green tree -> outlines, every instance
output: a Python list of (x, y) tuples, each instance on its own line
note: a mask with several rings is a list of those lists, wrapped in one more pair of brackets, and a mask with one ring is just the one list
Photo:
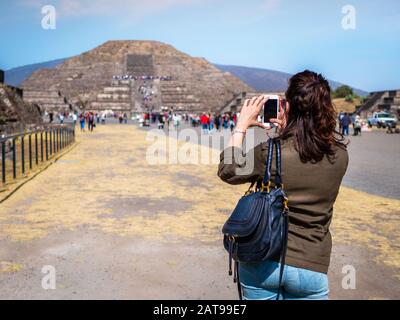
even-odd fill
[(345, 101), (348, 102), (352, 103), (353, 102), (355, 97), (352, 95), (350, 94), (345, 97)]
[(346, 85), (341, 85), (343, 86), (339, 86), (335, 91), (334, 89), (333, 96), (335, 98), (345, 98), (349, 96), (354, 96), (354, 93), (352, 88)]

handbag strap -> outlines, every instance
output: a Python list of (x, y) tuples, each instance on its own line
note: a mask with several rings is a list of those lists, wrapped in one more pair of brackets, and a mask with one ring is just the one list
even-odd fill
[(267, 190), (269, 193), (269, 190), (271, 182), (271, 171), (273, 159), (273, 155), (274, 149), (275, 147), (276, 157), (276, 165), (275, 180), (274, 182), (276, 187), (282, 187), (281, 166), (282, 168), (281, 161), (281, 145), (279, 140), (269, 139), (268, 144), (268, 153), (266, 161), (266, 168), (264, 176), (262, 183), (262, 187), (263, 191)]
[(273, 139), (269, 139), (268, 142), (268, 152), (266, 162), (266, 167), (264, 177), (262, 182), (262, 186), (263, 192), (266, 187), (269, 192), (271, 174), (272, 160), (273, 156), (274, 144)]
[(279, 300), (280, 294), (282, 287), (282, 283), (285, 264), (287, 250), (288, 234), (288, 213), (286, 207), (283, 218), (284, 220), (283, 226), (284, 224), (284, 229), (281, 235), (282, 239), (282, 249), (280, 259), (279, 284), (278, 282), (278, 285), (277, 296), (276, 300)]
[(282, 164), (281, 163), (281, 144), (279, 140), (277, 140), (275, 141), (276, 159), (276, 165), (275, 182), (275, 186), (279, 188), (280, 187), (281, 189), (283, 185), (281, 173)]

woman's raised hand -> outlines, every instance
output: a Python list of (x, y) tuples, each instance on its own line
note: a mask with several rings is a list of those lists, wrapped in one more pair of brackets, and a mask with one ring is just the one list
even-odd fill
[(250, 99), (246, 99), (242, 108), (239, 119), (237, 125), (238, 130), (246, 131), (249, 127), (258, 126), (265, 129), (264, 125), (258, 121), (258, 117), (260, 113), (263, 106), (268, 99), (268, 97), (263, 95)]

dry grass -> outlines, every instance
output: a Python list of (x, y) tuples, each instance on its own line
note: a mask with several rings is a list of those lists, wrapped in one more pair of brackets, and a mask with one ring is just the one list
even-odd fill
[(346, 98), (336, 98), (338, 99), (333, 99), (333, 102), (337, 112), (343, 112), (352, 113), (356, 111), (356, 107), (360, 105), (361, 103), (360, 99), (354, 99), (354, 101), (352, 102), (348, 102), (344, 99)]
[[(10, 239), (14, 241), (29, 241), (46, 237), (49, 233), (64, 230), (74, 230), (84, 225), (92, 229), (120, 236), (140, 236), (144, 238), (170, 242), (178, 242), (194, 238), (204, 242), (221, 241), (221, 228), (229, 213), (245, 190), (247, 186), (230, 186), (220, 181), (216, 175), (217, 165), (162, 165), (152, 166), (145, 161), (145, 154), (150, 142), (146, 142), (146, 133), (131, 126), (100, 126), (95, 134), (86, 133), (80, 136), (81, 144), (50, 168), (23, 187), (0, 207), (0, 234), (3, 239)], [(342, 188), (336, 204), (333, 225), (334, 243), (360, 244), (377, 252), (376, 262), (395, 268), (400, 273), (400, 230), (399, 215), (400, 201), (374, 196), (347, 188)], [(146, 198), (150, 202), (159, 204), (157, 211), (149, 212), (145, 205), (128, 208), (127, 214), (115, 216), (113, 207), (109, 204), (120, 199), (138, 199)], [(171, 200), (185, 202), (185, 209), (171, 208)], [(211, 152), (208, 148), (203, 152)]]

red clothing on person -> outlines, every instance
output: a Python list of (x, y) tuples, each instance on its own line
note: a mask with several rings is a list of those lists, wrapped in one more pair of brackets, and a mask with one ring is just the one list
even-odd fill
[(205, 125), (209, 124), (209, 119), (207, 115), (202, 115), (200, 118), (201, 124)]

